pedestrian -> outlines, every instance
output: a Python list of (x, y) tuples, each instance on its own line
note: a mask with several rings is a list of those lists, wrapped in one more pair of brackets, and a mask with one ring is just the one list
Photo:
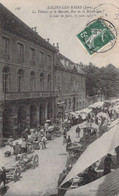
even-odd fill
[(26, 128), (22, 133), (22, 138), (26, 140), (28, 139), (28, 132), (27, 134), (28, 129)]
[(21, 146), (22, 152), (23, 153), (27, 153), (27, 144), (25, 139), (23, 137)]
[(58, 181), (58, 188), (60, 186), (66, 176), (67, 172), (66, 174), (66, 169), (64, 169), (63, 172), (60, 173)]
[(64, 127), (63, 134), (63, 144), (67, 143), (66, 142), (67, 136), (67, 129), (68, 128)]
[(5, 188), (6, 182), (6, 168), (4, 167), (2, 167), (1, 178), (1, 183), (2, 181)]
[(21, 153), (21, 151), (20, 146), (18, 142), (16, 142), (14, 146), (13, 146), (15, 158), (16, 161), (17, 159), (17, 155)]
[(111, 170), (112, 158), (111, 159), (112, 155), (111, 154), (107, 154), (107, 155), (104, 160), (104, 168), (103, 175), (105, 175), (111, 172)]
[(66, 169), (64, 169), (62, 173), (60, 173), (58, 181), (58, 195), (64, 195), (65, 191), (62, 189), (60, 187), (61, 184), (65, 178), (67, 174)]
[(69, 134), (68, 137), (66, 141), (66, 150), (68, 150), (68, 146), (69, 148), (72, 144), (72, 142)]
[(96, 180), (97, 176), (97, 172), (95, 170), (94, 165), (93, 165), (89, 167), (87, 172), (88, 176), (88, 183), (92, 182), (92, 181)]
[(118, 145), (115, 149), (116, 154), (117, 164), (119, 167), (119, 147)]
[(46, 148), (46, 140), (47, 140), (45, 136), (43, 136), (41, 140), (42, 148), (42, 150)]
[(80, 137), (80, 130), (79, 126), (77, 126), (75, 131), (76, 133), (76, 138), (79, 137)]

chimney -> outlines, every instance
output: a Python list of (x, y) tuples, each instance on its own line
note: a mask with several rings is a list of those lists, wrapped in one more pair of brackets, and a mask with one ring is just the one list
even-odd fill
[(59, 50), (59, 43), (56, 43), (56, 49)]
[(37, 28), (38, 27), (32, 27), (31, 29), (36, 32)]
[(48, 37), (47, 40), (48, 44), (50, 40)]

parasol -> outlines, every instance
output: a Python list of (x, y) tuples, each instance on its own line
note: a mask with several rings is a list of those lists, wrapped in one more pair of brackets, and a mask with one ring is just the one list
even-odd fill
[(88, 146), (84, 152), (79, 158), (74, 166), (65, 179), (62, 183), (61, 186), (71, 179), (75, 177), (78, 174), (82, 172), (91, 165), (102, 158), (104, 156), (113, 150), (119, 145), (119, 117), (117, 121), (116, 119), (116, 123), (115, 126), (111, 128), (108, 132), (104, 133), (103, 135)]
[(114, 171), (113, 171), (105, 176), (102, 177), (96, 180), (95, 181), (81, 187), (79, 187), (75, 189), (70, 190), (66, 192), (65, 196), (73, 196), (73, 195), (77, 196), (81, 195), (79, 196), (106, 196), (119, 195), (119, 168)]
[(97, 117), (101, 117), (101, 116), (105, 118), (108, 118), (108, 115), (107, 114), (103, 112), (99, 112), (97, 115)]

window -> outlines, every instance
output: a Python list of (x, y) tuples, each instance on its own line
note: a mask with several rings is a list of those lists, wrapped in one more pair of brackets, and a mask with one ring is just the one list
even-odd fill
[(67, 99), (65, 99), (65, 111), (67, 108)]
[(24, 61), (24, 48), (23, 44), (19, 43), (18, 43), (17, 47), (18, 61), (19, 63), (23, 63)]
[(39, 61), (40, 65), (40, 66), (44, 66), (44, 63), (45, 57), (43, 52), (40, 52), (40, 63)]
[(40, 88), (42, 92), (44, 89), (44, 74), (42, 72), (40, 75)]
[(47, 55), (47, 63), (49, 70), (51, 67), (51, 56), (49, 55)]
[(31, 91), (35, 90), (35, 73), (32, 71), (31, 70), (30, 77), (30, 89)]
[(24, 71), (21, 69), (19, 69), (18, 72), (18, 92), (21, 92), (24, 84)]
[(52, 75), (48, 74), (48, 80), (47, 85), (49, 92), (51, 89), (51, 76)]
[(10, 49), (10, 45), (9, 38), (3, 37), (2, 38), (2, 52), (4, 56), (4, 58), (5, 58), (9, 59)]
[(3, 70), (3, 92), (8, 92), (9, 91), (10, 81), (10, 72), (8, 67), (4, 67)]
[(71, 99), (69, 99), (69, 111), (71, 108)]
[(35, 49), (31, 48), (30, 49), (30, 63), (31, 65), (35, 65)]

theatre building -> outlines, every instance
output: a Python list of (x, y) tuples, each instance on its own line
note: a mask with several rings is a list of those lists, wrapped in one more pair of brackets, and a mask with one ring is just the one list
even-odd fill
[(57, 59), (55, 69), (55, 79), (56, 83), (55, 90), (58, 91), (57, 103), (57, 107), (59, 115), (63, 117), (65, 113), (78, 110), (85, 108), (86, 104), (86, 97), (85, 74), (82, 69), (81, 65), (77, 64), (76, 64), (62, 54), (58, 53), (57, 55)]
[(54, 66), (56, 63), (56, 56), (57, 50), (47, 41), (42, 38), (35, 32), (14, 15), (0, 3), (0, 138), (9, 136), (12, 133), (16, 131), (20, 134), (22, 131), (27, 126), (33, 127), (39, 124), (43, 124), (45, 120), (54, 117), (54, 110), (55, 100), (57, 96), (57, 91), (54, 90)]

